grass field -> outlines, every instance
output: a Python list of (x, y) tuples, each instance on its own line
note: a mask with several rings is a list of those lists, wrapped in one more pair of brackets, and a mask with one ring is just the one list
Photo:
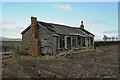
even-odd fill
[(2, 51), (5, 52), (12, 50), (15, 51), (15, 50), (22, 51), (22, 41), (1, 41), (0, 43), (2, 43), (2, 47), (1, 45), (2, 49)]
[(65, 57), (54, 58), (48, 59), (44, 56), (45, 57), (38, 56), (40, 57), (24, 56), (19, 56), (15, 57), (10, 61), (3, 67), (3, 78), (118, 78), (118, 46), (120, 45), (111, 45), (109, 46), (103, 46), (96, 49), (92, 51), (88, 52), (81, 53), (69, 55)]
[[(22, 41), (0, 41), (1, 44), (2, 42), (2, 47), (1, 45), (2, 49), (3, 53), (4, 52), (8, 51), (12, 49), (13, 50), (17, 50), (22, 51)], [(116, 44), (120, 43), (120, 41), (95, 41), (94, 46), (95, 44), (95, 47), (103, 46)]]
[(118, 44), (116, 45), (120, 44), (120, 41), (95, 41), (94, 44), (95, 47), (106, 46), (111, 45), (113, 45)]

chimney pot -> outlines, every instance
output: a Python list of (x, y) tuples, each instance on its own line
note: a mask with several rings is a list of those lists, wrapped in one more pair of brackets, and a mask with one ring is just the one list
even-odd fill
[(83, 23), (83, 21), (80, 22)]
[(84, 29), (83, 21), (81, 21), (81, 23), (80, 28), (83, 29)]
[(35, 17), (31, 16), (31, 19), (36, 19), (38, 17)]
[(31, 23), (36, 22), (37, 21), (37, 17), (33, 17), (32, 15), (31, 19)]
[(37, 17), (31, 17), (31, 24), (32, 36), (33, 38), (37, 38), (37, 33), (38, 35), (37, 28)]

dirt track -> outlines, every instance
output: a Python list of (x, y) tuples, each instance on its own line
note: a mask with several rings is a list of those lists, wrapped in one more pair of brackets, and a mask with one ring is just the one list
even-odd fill
[[(5, 67), (3, 71), (3, 77), (15, 77), (13, 78), (21, 77), (32, 78), (30, 77), (39, 78), (58, 78), (56, 77), (61, 78), (117, 78), (118, 76), (118, 45), (113, 45), (111, 46), (101, 47), (97, 49), (94, 50), (96, 51), (87, 52), (83, 53), (75, 54), (68, 56), (67, 56), (63, 58), (56, 58), (47, 60), (41, 59), (40, 58), (40, 57), (35, 58), (27, 56), (28, 57), (21, 57), (16, 59), (16, 61), (8, 63), (9, 67), (11, 64), (11, 69), (13, 65), (14, 64), (19, 65), (18, 68), (13, 68), (21, 71), (18, 71), (20, 75), (17, 75), (11, 70), (8, 69), (8, 66)], [(9, 74), (5, 72), (8, 71), (12, 73), (13, 74)]]

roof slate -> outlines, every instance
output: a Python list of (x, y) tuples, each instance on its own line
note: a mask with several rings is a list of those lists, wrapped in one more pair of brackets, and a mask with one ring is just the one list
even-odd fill
[[(94, 36), (93, 34), (84, 29), (81, 29), (76, 27), (72, 27), (64, 25), (56, 24), (51, 23), (47, 23), (39, 21), (37, 21), (37, 22), (50, 31), (50, 32), (59, 34), (70, 35), (77, 35), (84, 36), (88, 36), (88, 34), (90, 34)], [(28, 29), (30, 29), (31, 26), (29, 26), (20, 34), (24, 34)]]

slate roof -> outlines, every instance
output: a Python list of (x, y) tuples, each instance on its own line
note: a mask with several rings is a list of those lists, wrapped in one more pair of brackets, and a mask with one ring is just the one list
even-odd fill
[[(75, 35), (88, 36), (88, 34), (90, 34), (94, 36), (93, 34), (84, 29), (81, 29), (76, 27), (72, 27), (64, 25), (56, 24), (51, 23), (47, 23), (39, 21), (37, 21), (38, 25), (40, 24), (41, 25), (50, 31), (50, 32), (60, 34), (71, 35)], [(30, 26), (29, 26), (20, 34), (23, 34), (32, 27)]]
[(78, 28), (80, 29), (85, 32), (85, 33), (90, 34), (94, 36), (94, 34), (93, 34), (88, 31), (84, 29)]

